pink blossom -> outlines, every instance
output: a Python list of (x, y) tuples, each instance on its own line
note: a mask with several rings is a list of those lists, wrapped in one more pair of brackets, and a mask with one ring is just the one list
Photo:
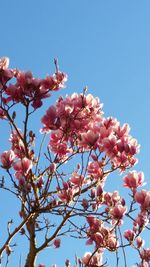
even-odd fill
[(58, 129), (60, 125), (59, 119), (57, 113), (56, 108), (53, 106), (49, 107), (49, 108), (44, 116), (42, 117), (41, 121), (45, 126), (42, 130), (42, 131), (47, 132), (48, 132), (53, 129), (54, 131), (54, 129)]
[[(68, 75), (63, 72), (58, 71), (58, 73), (57, 71), (55, 75), (57, 82), (58, 89), (59, 88), (64, 88), (65, 86), (65, 82), (67, 82), (68, 77), (66, 76)], [(56, 90), (56, 89), (57, 88), (53, 89)]]
[(142, 205), (143, 207), (145, 199), (147, 191), (145, 190), (141, 190), (140, 192), (136, 192), (134, 196), (135, 201)]
[(144, 259), (141, 264), (140, 263), (139, 267), (149, 267), (149, 265)]
[(8, 69), (9, 65), (9, 58), (7, 57), (2, 57), (4, 58), (0, 58), (0, 88), (4, 88), (3, 87), (7, 82), (9, 80), (14, 76), (14, 74), (12, 70)]
[(14, 131), (11, 133), (9, 141), (10, 141), (12, 145), (12, 149), (17, 157), (20, 158), (26, 157), (25, 156), (25, 149), (24, 144), (21, 138), (22, 137), (22, 133), (20, 129), (18, 129), (18, 132)]
[(67, 80), (67, 75), (65, 73), (61, 72), (58, 72), (52, 76), (48, 76), (44, 79), (43, 79), (41, 83), (44, 88), (49, 89), (52, 91), (56, 91), (60, 89), (61, 88), (65, 87), (65, 83)]
[(55, 163), (51, 163), (49, 167), (50, 172), (52, 173), (56, 171), (56, 164)]
[(134, 223), (135, 227), (138, 226), (140, 228), (144, 227), (148, 224), (149, 220), (148, 217), (148, 213), (145, 211), (141, 211), (138, 215)]
[(102, 221), (97, 219), (95, 216), (89, 215), (89, 217), (88, 215), (86, 219), (91, 229), (92, 228), (94, 231), (98, 231), (99, 227), (101, 227), (102, 223)]
[(117, 205), (113, 208), (111, 210), (111, 212), (110, 212), (114, 220), (115, 219), (121, 219), (126, 212), (127, 210), (127, 208), (119, 204), (120, 205)]
[(101, 177), (102, 177), (103, 173), (103, 166), (101, 161), (99, 162), (100, 161), (96, 161), (92, 162), (89, 162), (88, 165), (88, 172), (91, 177), (92, 178), (97, 179)]
[(90, 252), (86, 252), (82, 258), (82, 260), (81, 260), (84, 265), (86, 266), (88, 264), (89, 267), (100, 266), (102, 265), (102, 253), (95, 253), (92, 257), (92, 253)]
[(61, 201), (66, 203), (67, 201), (67, 203), (71, 201), (73, 197), (73, 193), (74, 191), (70, 188), (66, 189), (68, 190), (64, 189), (60, 190), (57, 195), (58, 195), (58, 196)]
[(135, 236), (135, 232), (134, 231), (129, 229), (130, 230), (126, 230), (124, 233), (124, 237), (130, 242), (132, 242), (134, 240)]
[(5, 112), (1, 107), (0, 110), (0, 118), (2, 119), (6, 119), (7, 117)]
[(70, 177), (70, 182), (77, 187), (81, 187), (84, 183), (84, 176), (80, 175), (79, 175), (75, 172), (73, 172), (72, 175), (71, 179)]
[(124, 183), (123, 186), (126, 187), (133, 189), (137, 188), (138, 187), (143, 185), (144, 177), (144, 176), (143, 172), (140, 172), (132, 171), (128, 173), (123, 179)]
[(9, 65), (9, 58), (7, 57), (3, 57), (1, 58), (0, 59), (0, 69), (7, 69)]
[(37, 186), (39, 189), (42, 188), (43, 184), (44, 184), (44, 180), (43, 177), (40, 177), (40, 178), (37, 183)]
[(116, 206), (116, 204), (122, 204), (122, 198), (120, 196), (118, 191), (114, 191), (113, 193), (108, 192), (104, 193), (104, 203), (109, 206), (111, 207), (112, 206)]
[(110, 234), (108, 236), (108, 240), (106, 237), (106, 244), (110, 251), (111, 250), (113, 251), (117, 249), (117, 246), (119, 246), (119, 244), (115, 236)]
[(23, 175), (27, 175), (28, 173), (32, 168), (32, 161), (29, 159), (25, 157), (26, 158), (21, 159), (23, 160), (18, 160), (18, 161), (13, 163), (13, 167), (16, 171), (16, 176), (19, 180), (22, 176)]
[(51, 137), (49, 144), (49, 147), (50, 145), (52, 151), (57, 154), (57, 160), (60, 161), (65, 160), (67, 157), (68, 153), (71, 153), (72, 149), (68, 146), (68, 144), (63, 135), (63, 132), (59, 130), (52, 132)]
[(61, 240), (60, 239), (56, 239), (55, 238), (54, 243), (55, 248), (59, 248), (61, 243)]
[(136, 192), (134, 197), (135, 201), (139, 203), (140, 205), (141, 203), (141, 208), (144, 209), (150, 209), (150, 191), (142, 190), (140, 192)]
[(143, 249), (140, 254), (142, 259), (146, 261), (147, 262), (149, 262), (150, 260), (150, 248), (146, 248), (148, 249)]
[(43, 264), (39, 264), (38, 267), (47, 267)]
[(81, 140), (80, 145), (85, 145), (94, 146), (99, 137), (98, 133), (94, 133), (94, 131), (90, 130), (89, 130), (85, 133), (81, 134)]
[(1, 154), (0, 159), (1, 157), (2, 166), (3, 168), (8, 169), (11, 167), (15, 157), (15, 155), (13, 151), (14, 150), (8, 150), (10, 151), (5, 151)]
[(140, 248), (144, 246), (145, 242), (139, 235), (136, 239), (137, 248)]

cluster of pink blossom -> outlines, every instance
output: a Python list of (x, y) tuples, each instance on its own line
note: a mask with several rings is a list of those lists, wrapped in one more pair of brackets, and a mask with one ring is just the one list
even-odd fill
[(17, 131), (13, 131), (10, 135), (9, 141), (11, 142), (12, 149), (17, 157), (20, 158), (22, 158), (26, 156), (25, 145), (24, 147), (23, 139), (23, 135), (20, 129), (17, 129)]
[[(84, 214), (87, 220), (88, 226), (84, 225), (83, 229), (87, 236), (87, 245), (95, 244), (95, 253), (87, 252), (80, 260), (79, 265), (92, 267), (97, 266), (102, 266), (102, 257), (105, 249), (113, 252), (124, 246), (122, 239), (117, 233), (121, 228), (125, 215), (132, 220), (132, 227), (124, 232), (124, 237), (128, 243), (127, 245), (132, 245), (138, 252), (141, 259), (140, 267), (148, 267), (150, 264), (150, 248), (143, 248), (145, 242), (141, 237), (141, 232), (149, 224), (150, 206), (150, 191), (143, 190), (139, 191), (139, 187), (144, 186), (144, 175), (142, 172), (130, 171), (123, 179), (123, 186), (131, 190), (131, 195), (132, 200), (128, 210), (125, 201), (120, 195), (118, 191), (110, 192), (104, 191), (105, 182), (108, 175), (112, 172), (118, 169), (122, 172), (130, 168), (136, 164), (137, 160), (135, 157), (139, 150), (139, 146), (137, 142), (130, 134), (130, 129), (128, 124), (121, 125), (116, 119), (111, 117), (107, 118), (104, 117), (101, 104), (98, 98), (93, 97), (91, 94), (85, 95), (85, 91), (81, 94), (74, 93), (70, 96), (60, 97), (56, 103), (56, 105), (50, 106), (41, 120), (44, 125), (40, 132), (50, 133), (49, 150), (45, 155), (50, 164), (41, 171), (39, 166), (41, 151), (40, 149), (38, 159), (31, 147), (35, 139), (35, 135), (32, 131), (28, 131), (28, 120), (30, 112), (27, 105), (31, 104), (33, 108), (32, 111), (42, 106), (43, 99), (50, 96), (50, 91), (56, 91), (65, 85), (67, 77), (63, 72), (59, 72), (56, 66), (56, 73), (52, 76), (48, 76), (44, 79), (38, 79), (34, 78), (31, 72), (24, 72), (14, 69), (9, 69), (9, 60), (6, 58), (0, 59), (0, 86), (1, 94), (0, 119), (7, 119), (11, 127), (11, 133), (10, 137), (11, 149), (0, 154), (1, 166), (11, 176), (11, 180), (14, 184), (18, 195), (27, 195), (27, 202), (25, 203), (29, 208), (20, 213), (21, 218), (25, 219), (27, 211), (31, 211), (35, 202), (37, 215), (32, 214), (31, 223), (35, 222), (34, 228), (36, 225), (36, 220), (41, 213), (52, 211), (52, 214), (62, 215), (64, 209), (69, 218), (70, 215)], [(17, 128), (15, 110), (11, 115), (10, 110), (17, 103), (21, 103), (26, 107), (26, 112), (23, 131)], [(81, 155), (82, 160), (81, 164), (77, 164), (77, 169), (67, 174), (60, 170), (65, 162), (73, 158), (76, 155)], [(55, 248), (60, 248), (61, 241), (56, 234), (49, 239)], [(67, 223), (67, 215), (60, 226), (60, 228)], [(69, 260), (66, 260), (65, 265), (67, 267), (71, 266)], [(44, 223), (48, 233), (49, 226), (46, 221)], [(28, 226), (27, 229), (31, 238), (32, 234)], [(46, 236), (45, 241), (44, 247), (48, 245)], [(139, 208), (139, 212), (135, 211), (134, 206)], [(55, 233), (60, 232), (59, 225)], [(43, 263), (37, 267), (46, 267)], [(9, 170), (11, 167), (14, 177)], [(86, 159), (86, 164), (83, 163), (84, 159)], [(80, 229), (78, 233), (80, 236)]]
[(140, 236), (137, 236), (133, 230), (127, 230), (124, 232), (124, 236), (132, 245), (135, 240), (134, 246), (133, 244), (134, 248), (136, 248), (139, 252), (139, 253), (141, 260), (141, 264), (137, 266), (142, 267), (149, 267), (150, 259), (150, 248), (143, 248), (145, 242), (144, 241)]
[(58, 197), (61, 201), (62, 202), (64, 203), (68, 203), (73, 200), (74, 194), (79, 190), (73, 186), (70, 182), (63, 182), (63, 188), (58, 188), (58, 194), (57, 192)]
[(82, 258), (81, 261), (84, 265), (85, 266), (91, 267), (96, 266), (102, 266), (102, 253), (96, 252), (93, 256), (91, 252), (86, 252)]
[(94, 201), (92, 205), (92, 209), (97, 211), (98, 207), (106, 206), (104, 210), (105, 210), (105, 212), (108, 216), (109, 219), (111, 219), (111, 223), (115, 225), (117, 223), (121, 224), (123, 216), (125, 215), (127, 211), (127, 207), (125, 205), (125, 200), (119, 195), (118, 191), (115, 191), (111, 193), (109, 192), (105, 192), (102, 187), (100, 184), (96, 189), (92, 189), (91, 192), (90, 198), (94, 200)]
[(114, 228), (109, 228), (104, 226), (104, 222), (101, 220), (93, 216), (88, 216), (87, 219), (88, 225), (89, 223), (89, 228), (87, 232), (88, 239), (86, 243), (88, 245), (92, 244), (94, 241), (97, 249), (102, 249), (101, 251), (102, 253), (103, 249), (107, 249), (111, 251), (115, 251), (119, 244), (117, 239), (113, 232), (114, 232)]
[[(53, 152), (56, 153), (59, 159), (60, 160), (64, 159), (68, 153), (72, 152), (75, 146), (81, 151), (94, 149), (93, 150), (99, 149), (98, 150), (104, 153), (110, 160), (112, 164), (113, 168), (119, 168), (123, 170), (134, 165), (137, 161), (134, 156), (139, 152), (139, 146), (137, 142), (129, 133), (130, 129), (126, 123), (121, 127), (119, 123), (116, 119), (112, 118), (103, 118), (102, 105), (97, 98), (95, 98), (90, 94), (86, 96), (83, 94), (73, 94), (71, 97), (67, 96), (64, 100), (61, 96), (55, 106), (51, 106), (46, 113), (42, 118), (42, 122), (44, 126), (41, 131), (47, 132), (52, 131), (49, 144)], [(95, 170), (94, 175), (95, 177)]]
[(109, 119), (104, 119), (100, 126), (99, 130), (100, 132), (100, 136), (98, 140), (98, 146), (100, 150), (101, 151), (105, 152), (108, 157), (111, 161), (114, 168), (118, 167), (122, 170), (124, 170), (128, 167), (130, 167), (134, 165), (137, 161), (134, 156), (136, 154), (139, 152), (139, 146), (136, 140), (132, 138), (132, 137), (129, 133), (130, 129), (128, 125), (126, 124), (125, 124), (121, 127), (119, 122), (116, 119), (112, 118), (107, 118)]
[[(31, 72), (30, 71), (26, 72), (21, 71), (14, 69), (13, 70), (8, 68), (9, 64), (9, 59), (7, 58), (4, 58), (0, 59), (0, 88), (2, 92), (3, 93), (4, 93), (3, 97), (3, 101), (4, 103), (8, 103), (11, 101), (16, 102), (20, 102), (25, 105), (32, 103), (33, 108), (37, 109), (38, 108), (43, 104), (41, 100), (50, 96), (49, 92), (58, 90), (63, 87), (67, 79), (67, 75), (62, 72), (58, 71), (52, 76), (48, 76), (44, 79), (40, 79), (34, 78)], [(12, 82), (14, 83), (7, 84), (8, 81), (12, 79), (12, 78), (16, 78), (16, 83)]]
[[(78, 146), (81, 150), (82, 148), (81, 144), (82, 140), (82, 135), (94, 126), (91, 126), (98, 124), (102, 119), (102, 112), (101, 108), (102, 106), (97, 98), (95, 98), (90, 94), (86, 96), (82, 94), (73, 94), (71, 97), (67, 96), (64, 100), (61, 96), (58, 100), (55, 107), (53, 106), (48, 109), (46, 113), (42, 118), (42, 122), (44, 125), (42, 131), (48, 132), (53, 129), (51, 136), (50, 143), (51, 150), (58, 155), (59, 159), (64, 159), (66, 156), (66, 154), (72, 152), (74, 146)], [(91, 140), (92, 132), (90, 137), (89, 134), (90, 142), (89, 146), (94, 142)]]
[(124, 236), (132, 245), (134, 241), (134, 247), (139, 251), (140, 259), (141, 257), (141, 262), (140, 267), (148, 267), (150, 262), (150, 248), (143, 248), (145, 242), (144, 241), (140, 236), (141, 231), (146, 227), (149, 222), (150, 201), (150, 191), (143, 190), (139, 191), (137, 191), (138, 187), (140, 187), (144, 185), (144, 175), (142, 172), (130, 171), (124, 178), (124, 183), (123, 185), (131, 190), (133, 194), (133, 198), (134, 202), (140, 204), (140, 211), (137, 216), (133, 221), (133, 229), (129, 229), (124, 232)]
[(31, 186), (27, 180), (27, 178), (29, 174), (29, 172), (32, 168), (32, 161), (29, 159), (25, 157), (21, 159), (18, 159), (16, 155), (15, 155), (13, 150), (8, 150), (10, 151), (4, 151), (1, 155), (0, 157), (2, 165), (3, 168), (9, 170), (12, 166), (15, 172), (15, 175), (19, 182), (20, 187), (21, 186), (23, 186), (26, 184), (28, 190), (30, 190)]
[(76, 193), (79, 193), (82, 187), (83, 186), (87, 184), (87, 182), (84, 176), (80, 175), (76, 172), (73, 172), (71, 177), (70, 178), (67, 182), (63, 181), (63, 186), (62, 188), (58, 187), (57, 189), (58, 191), (57, 195), (60, 200), (65, 203), (68, 203), (73, 200), (74, 197)]
[(1, 161), (2, 165), (3, 168), (8, 170), (9, 169), (12, 167), (14, 169), (16, 178), (17, 178), (20, 186), (24, 186), (26, 184), (28, 191), (31, 187), (29, 184), (27, 177), (28, 177), (29, 173), (33, 166), (32, 160), (26, 157), (26, 153), (22, 137), (22, 134), (20, 130), (18, 128), (18, 132), (15, 131), (11, 133), (10, 137), (9, 141), (10, 140), (12, 146), (10, 150), (8, 151), (4, 151), (0, 156)]

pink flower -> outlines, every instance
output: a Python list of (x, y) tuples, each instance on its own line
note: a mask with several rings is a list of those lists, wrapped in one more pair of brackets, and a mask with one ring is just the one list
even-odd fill
[(87, 266), (87, 263), (89, 267), (100, 266), (102, 265), (102, 254), (100, 253), (95, 253), (92, 257), (92, 253), (90, 252), (86, 252), (82, 258), (82, 260), (81, 260), (84, 265)]
[(71, 201), (73, 197), (73, 190), (70, 188), (66, 189), (68, 190), (64, 189), (63, 189), (58, 192), (58, 196), (61, 201), (65, 203), (67, 202), (67, 203)]
[(43, 264), (39, 264), (38, 267), (47, 267)]
[(140, 248), (144, 246), (145, 241), (144, 241), (139, 235), (136, 239), (137, 248), (139, 249)]
[(57, 81), (58, 87), (58, 88), (62, 88), (65, 87), (65, 81), (66, 83), (68, 78), (67, 75), (63, 72), (57, 71), (59, 72), (56, 72), (55, 76)]
[(117, 250), (116, 249), (119, 244), (115, 236), (114, 236), (110, 234), (108, 237), (108, 239), (106, 239), (107, 246), (109, 249), (110, 250), (115, 251), (113, 250)]
[(92, 253), (88, 252), (86, 252), (83, 257), (82, 259), (82, 263), (86, 265), (87, 264), (88, 264), (90, 259), (92, 255)]
[(79, 144), (83, 145), (94, 146), (99, 137), (98, 133), (94, 133), (94, 131), (90, 130), (89, 130), (85, 133), (81, 134), (81, 143)]
[(88, 200), (84, 198), (82, 201), (82, 205), (85, 210), (87, 210), (89, 206)]
[(5, 151), (1, 154), (0, 159), (1, 157), (2, 166), (3, 168), (8, 169), (11, 167), (14, 160), (15, 156), (14, 152), (11, 150), (7, 151)]
[(112, 207), (110, 206), (115, 206), (118, 204), (116, 203), (121, 204), (122, 204), (122, 198), (120, 196), (118, 191), (114, 191), (113, 193), (108, 192), (104, 193), (104, 203), (109, 206)]
[(150, 191), (142, 190), (140, 192), (136, 192), (134, 197), (135, 201), (139, 203), (140, 205), (141, 203), (141, 208), (144, 209), (150, 209)]
[(49, 167), (50, 172), (52, 173), (56, 171), (56, 164), (55, 163), (51, 163)]
[(96, 227), (97, 228), (98, 226), (98, 230), (100, 225), (101, 227), (101, 221), (98, 220), (95, 216), (89, 215), (89, 217), (88, 215), (86, 219), (87, 221), (90, 226), (91, 227), (95, 228)]
[(88, 165), (88, 172), (91, 177), (92, 178), (97, 179), (101, 177), (102, 177), (103, 173), (103, 166), (101, 161), (99, 162), (100, 161), (96, 161), (92, 162), (89, 162)]
[(132, 242), (134, 240), (135, 236), (135, 232), (132, 230), (126, 230), (124, 233), (124, 237), (130, 242)]
[(4, 57), (0, 59), (0, 69), (7, 69), (9, 65), (9, 58), (8, 57)]
[(141, 252), (141, 258), (146, 261), (149, 262), (150, 260), (150, 248), (146, 248), (148, 249), (143, 249)]
[(72, 177), (70, 178), (70, 182), (76, 186), (77, 187), (81, 187), (84, 183), (84, 176), (78, 175), (75, 171), (73, 174), (72, 172)]
[(44, 180), (43, 177), (40, 177), (40, 178), (37, 183), (37, 186), (39, 189), (42, 188), (43, 184), (44, 184)]
[(60, 239), (56, 239), (55, 238), (54, 243), (55, 248), (59, 248), (61, 243), (61, 240)]
[(57, 113), (56, 108), (53, 106), (51, 106), (46, 112), (46, 114), (42, 117), (41, 121), (44, 125), (45, 126), (42, 130), (42, 131), (47, 132), (48, 132), (53, 129), (54, 131), (54, 129), (58, 129), (60, 125), (59, 119)]
[(136, 189), (138, 187), (143, 185), (144, 177), (144, 176), (143, 172), (139, 172), (133, 171), (131, 172), (129, 172), (123, 179), (124, 183), (123, 186), (126, 187), (130, 188), (131, 189)]
[(113, 218), (113, 219), (117, 219), (117, 220), (122, 218), (125, 213), (126, 213), (127, 209), (127, 208), (119, 204), (120, 205), (117, 205), (113, 208), (112, 208), (111, 212), (110, 212)]
[(139, 267), (149, 267), (149, 265), (144, 259), (141, 264), (140, 263)]
[[(12, 145), (12, 149), (17, 157), (20, 158), (26, 157), (25, 156), (25, 149), (22, 139), (21, 140), (20, 136), (22, 137), (23, 135), (20, 129), (18, 129), (18, 132), (14, 131), (12, 133), (10, 136), (9, 142), (10, 141)], [(19, 131), (19, 135), (18, 133)]]
[(18, 161), (13, 164), (13, 167), (16, 171), (16, 176), (19, 180), (22, 176), (23, 175), (27, 175), (28, 173), (32, 168), (32, 161), (29, 159), (25, 157), (25, 158), (22, 159)]
[(135, 201), (142, 205), (143, 207), (145, 199), (147, 191), (145, 190), (141, 190), (140, 192), (136, 192), (134, 196)]
[(2, 119), (6, 119), (7, 118), (6, 114), (4, 110), (0, 108), (0, 118)]

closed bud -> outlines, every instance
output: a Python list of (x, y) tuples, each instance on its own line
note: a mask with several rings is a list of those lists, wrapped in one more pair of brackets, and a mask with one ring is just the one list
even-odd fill
[(12, 117), (13, 121), (16, 117), (16, 113), (17, 112), (13, 111)]
[(9, 256), (11, 254), (12, 250), (10, 246), (8, 245), (5, 246), (5, 247), (7, 255)]
[(71, 265), (70, 266), (70, 262), (67, 258), (65, 264), (66, 267), (70, 267)]

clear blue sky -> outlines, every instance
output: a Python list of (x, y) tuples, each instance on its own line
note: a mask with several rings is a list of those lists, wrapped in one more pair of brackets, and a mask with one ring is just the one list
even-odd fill
[[(0, 36), (0, 56), (8, 56), (11, 62), (11, 66), (20, 68), (24, 70), (32, 70), (34, 74), (41, 77), (46, 74), (54, 70), (53, 62), (53, 58), (57, 57), (62, 70), (68, 73), (69, 78), (68, 82), (68, 86), (62, 93), (69, 94), (75, 91), (80, 92), (87, 85), (90, 93), (99, 96), (104, 105), (104, 111), (107, 116), (111, 115), (118, 118), (122, 123), (127, 122), (131, 125), (132, 134), (136, 137), (141, 145), (141, 151), (139, 158), (138, 170), (143, 170), (149, 187), (150, 169), (150, 155), (149, 157), (150, 145), (149, 135), (150, 129), (150, 41), (150, 1), (130, 0), (122, 1), (118, 0), (95, 0), (91, 1), (85, 0), (62, 0), (58, 1), (46, 0), (30, 0), (22, 1), (16, 0), (10, 1), (6, 0), (1, 2), (0, 9), (0, 19), (1, 23)], [(56, 254), (52, 250), (48, 252), (49, 257), (41, 258), (45, 264), (55, 262)], [(58, 267), (61, 267), (61, 261), (57, 259)], [(66, 246), (66, 255), (68, 249)], [(74, 255), (74, 249), (71, 254)], [(5, 134), (1, 131), (1, 135)]]

